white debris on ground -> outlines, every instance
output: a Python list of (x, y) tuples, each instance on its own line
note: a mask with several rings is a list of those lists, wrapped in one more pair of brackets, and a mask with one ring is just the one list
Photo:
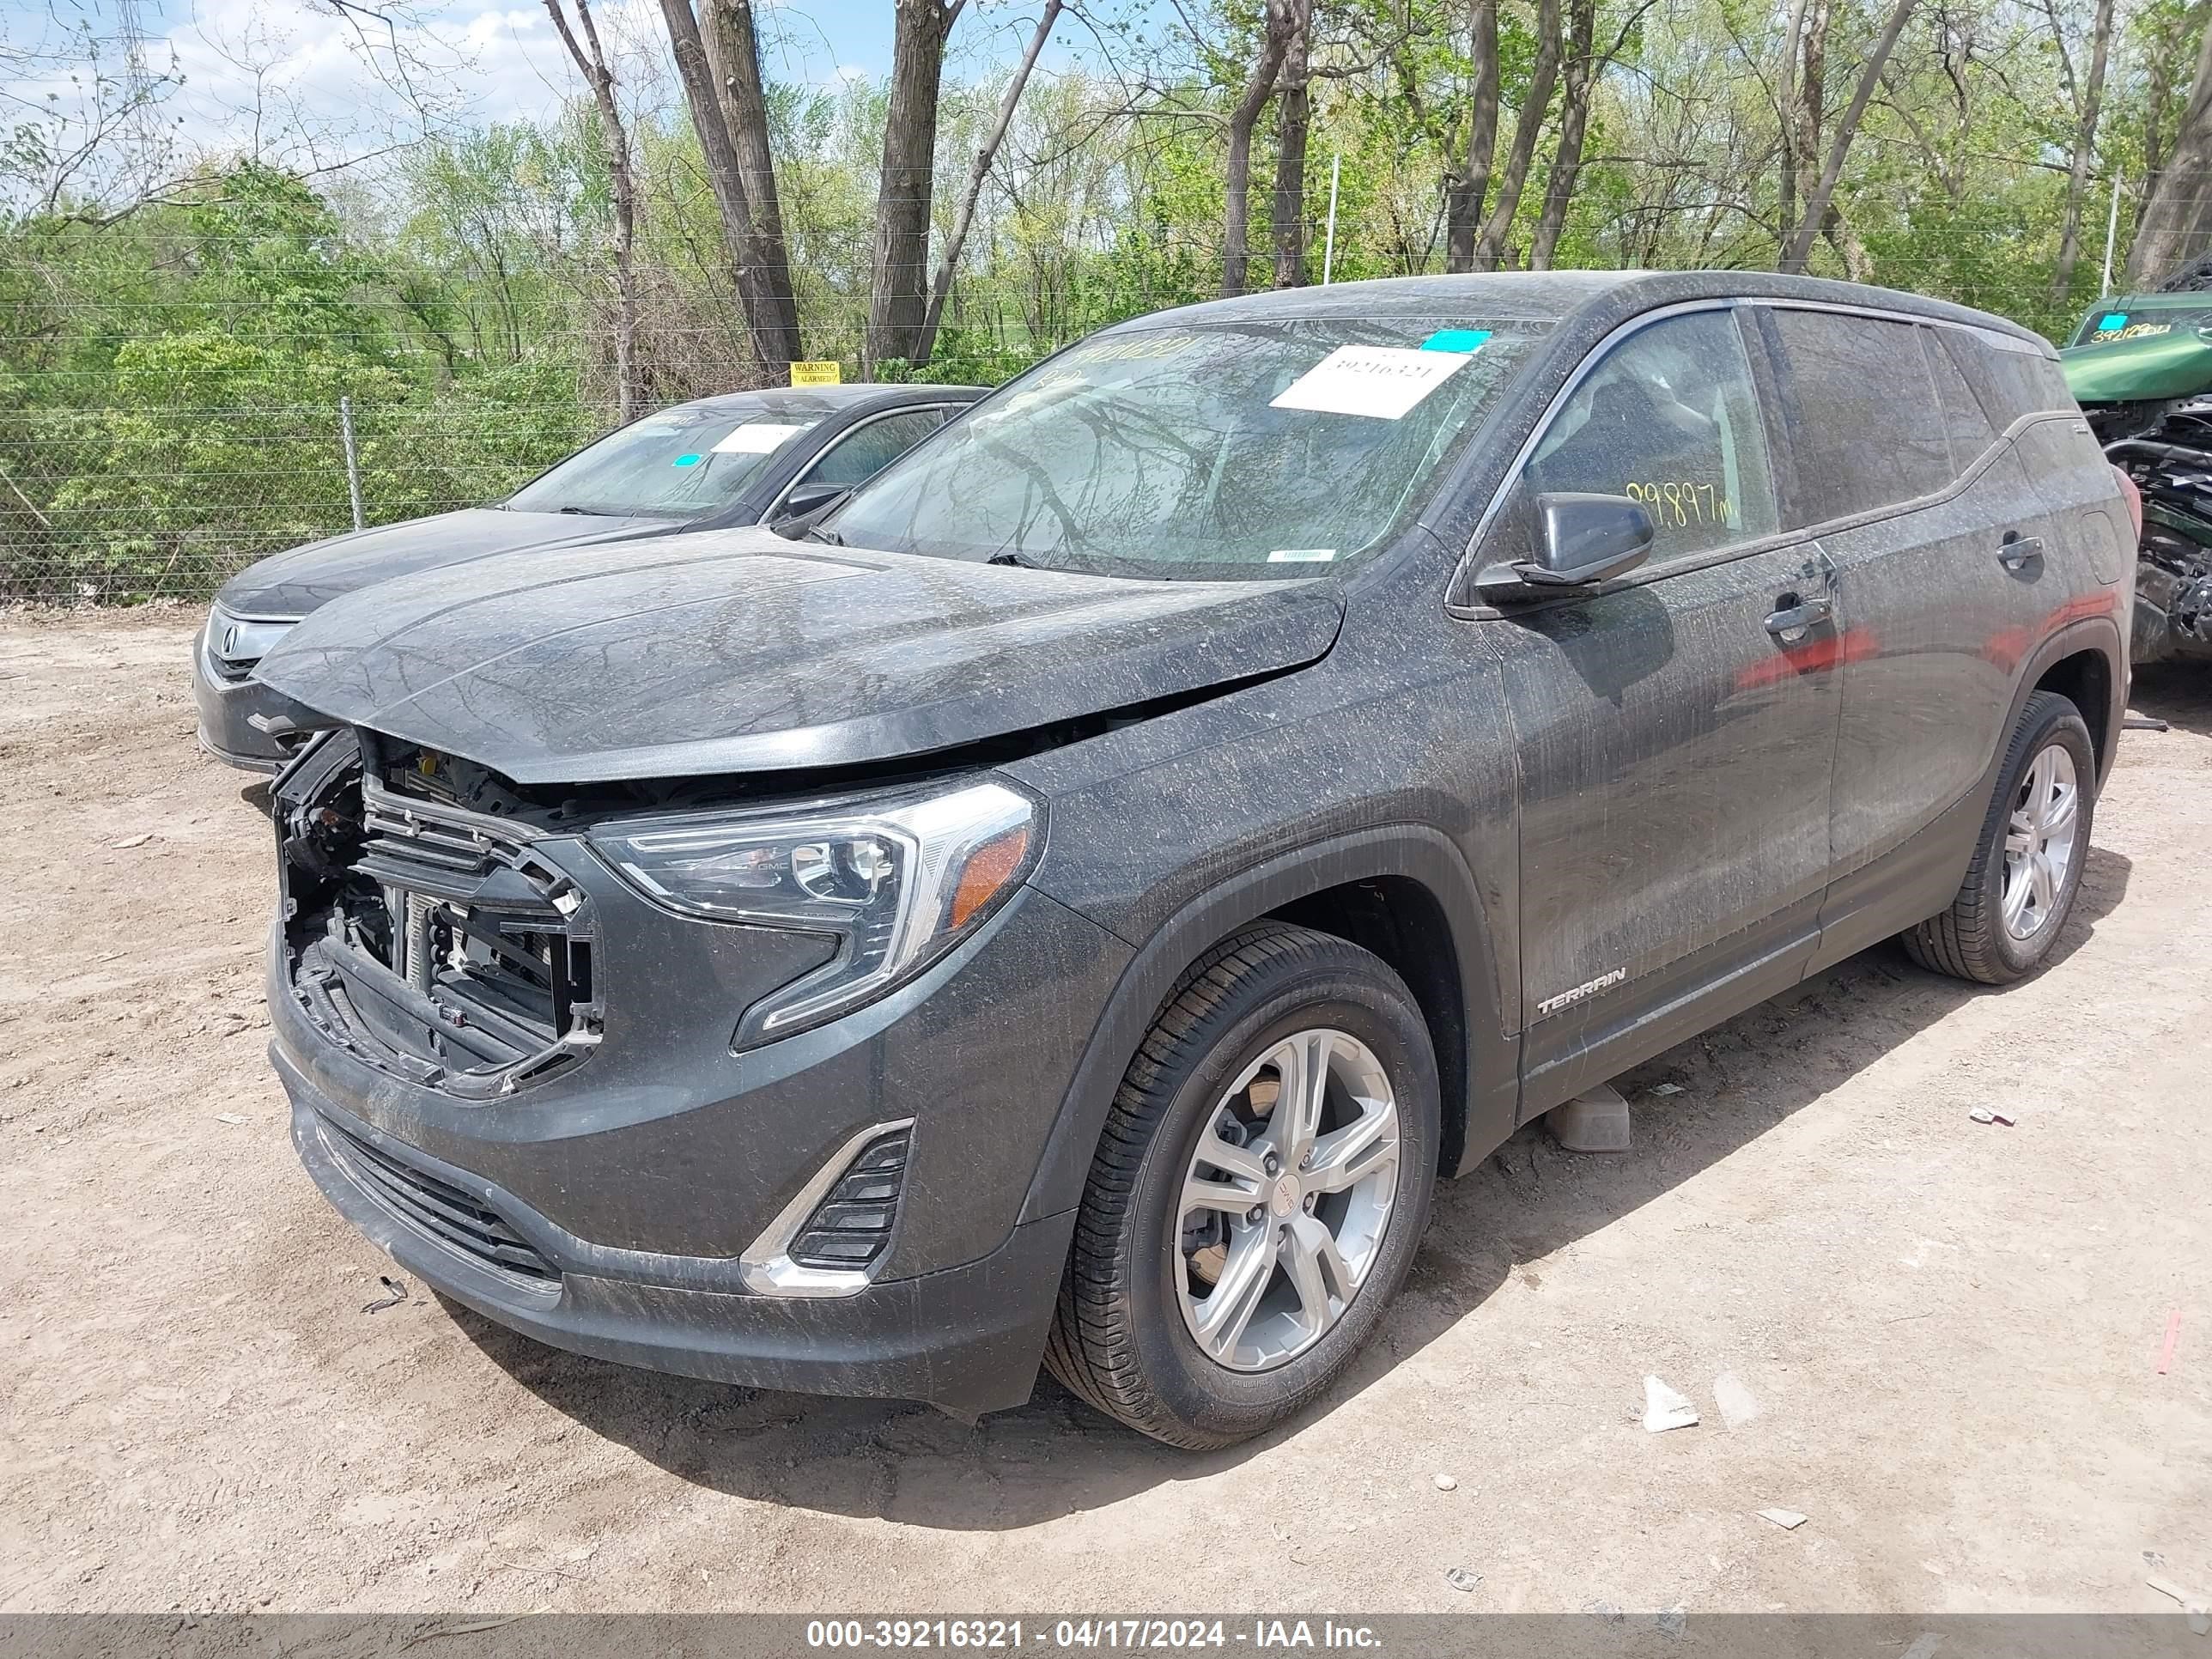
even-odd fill
[(1698, 1425), (1700, 1420), (1698, 1411), (1688, 1399), (1655, 1376), (1648, 1375), (1644, 1378), (1646, 1407), (1642, 1424), (1648, 1431), (1656, 1433), (1679, 1428)]
[(1734, 1430), (1758, 1417), (1761, 1408), (1756, 1398), (1733, 1371), (1723, 1371), (1715, 1377), (1711, 1389), (1725, 1428)]

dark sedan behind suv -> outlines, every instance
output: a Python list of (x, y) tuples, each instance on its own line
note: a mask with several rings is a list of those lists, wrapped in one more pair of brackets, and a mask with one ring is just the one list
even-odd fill
[(1437, 1179), (1468, 1170), (1527, 1119), (1891, 934), (1931, 969), (1995, 984), (2034, 970), (2061, 938), (2121, 726), (2132, 554), (2123, 496), (2039, 339), (1995, 317), (1873, 289), (1746, 274), (1434, 277), (1273, 293), (1149, 317), (1096, 335), (1002, 389), (862, 487), (804, 544), (738, 531), (475, 563), (326, 606), (259, 670), (332, 726), (277, 784), (282, 907), (268, 958), (273, 1047), (301, 1158), (334, 1205), (425, 1280), (497, 1321), (583, 1353), (769, 1388), (915, 1396), (972, 1413), (1024, 1400), (1040, 1362), (1097, 1407), (1178, 1446), (1221, 1446), (1276, 1425), (1326, 1389), (1380, 1322), (1419, 1243)]
[(255, 664), (298, 621), (332, 598), (393, 577), (517, 551), (816, 514), (983, 393), (978, 387), (858, 385), (724, 394), (672, 407), (622, 428), (557, 465), (503, 502), (349, 532), (265, 557), (224, 583), (193, 648), (200, 744), (218, 758), (246, 769), (273, 772), (300, 744), (301, 710), (251, 680)]

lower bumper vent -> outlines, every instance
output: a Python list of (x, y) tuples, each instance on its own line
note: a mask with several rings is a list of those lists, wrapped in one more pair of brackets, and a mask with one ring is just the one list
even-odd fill
[(402, 1220), (469, 1258), (533, 1290), (550, 1291), (559, 1289), (559, 1272), (495, 1212), (459, 1188), (416, 1169), (325, 1119), (325, 1140), (338, 1162), (365, 1191)]
[(865, 1270), (883, 1252), (890, 1239), (907, 1161), (910, 1129), (902, 1127), (867, 1143), (807, 1218), (790, 1244), (788, 1258), (800, 1266), (830, 1270)]

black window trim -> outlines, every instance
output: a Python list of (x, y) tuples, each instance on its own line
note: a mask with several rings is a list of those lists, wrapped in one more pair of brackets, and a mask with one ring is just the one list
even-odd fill
[[(2032, 410), (2018, 415), (1976, 459), (1941, 489), (1854, 514), (1814, 523), (1788, 533), (1789, 538), (1810, 540), (1930, 508), (1964, 493), (1996, 464), (1997, 456), (2013, 451), (2015, 439), (2032, 427), (2047, 422), (2067, 421), (2081, 426), (2080, 416), (2060, 410)], [(1754, 298), (1745, 303), (1770, 311), (1790, 309), (1820, 311), (1954, 330), (2001, 349), (2039, 358), (2055, 355), (2034, 343), (1988, 328), (1948, 319), (1926, 317), (1873, 307), (1792, 299)], [(1772, 342), (1765, 342), (1767, 350), (1774, 349)]]
[[(1481, 544), (1498, 521), (1536, 447), (1579, 386), (1613, 348), (1642, 329), (1672, 317), (1705, 311), (1816, 310), (1961, 331), (1999, 350), (2056, 359), (2048, 343), (2025, 339), (1966, 321), (1872, 306), (1747, 294), (1680, 301), (1638, 314), (1610, 331), (1578, 362), (1516, 453), (1477, 523), (1446, 585), (1444, 609), (1455, 620), (1493, 620), (1654, 582), (1815, 541), (1817, 538), (1939, 504), (1971, 487), (2021, 432), (2044, 420), (2078, 418), (2057, 410), (2020, 415), (1978, 458), (1941, 490), (1856, 514), (1644, 566), (1605, 584), (1503, 610), (1474, 597)], [(1781, 505), (1786, 505), (1785, 489), (1795, 490), (1794, 465), (1776, 442), (1772, 401), (1779, 373), (1766, 329), (1739, 315), (1736, 319), (1766, 431), (1770, 475)]]
[[(895, 417), (929, 411), (938, 412), (940, 416), (937, 430), (940, 430), (954, 414), (973, 404), (938, 401), (902, 403), (862, 416), (836, 433), (787, 481), (762, 513), (759, 522), (767, 523), (781, 509), (790, 494), (806, 482), (817, 467), (849, 439), (871, 426)], [(923, 434), (918, 443), (934, 434), (934, 431)]]

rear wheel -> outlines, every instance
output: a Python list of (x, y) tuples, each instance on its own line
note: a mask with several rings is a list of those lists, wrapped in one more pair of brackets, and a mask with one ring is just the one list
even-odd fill
[(1263, 923), (1231, 938), (1196, 964), (1146, 1037), (1116, 1097), (1085, 1193), (1046, 1362), (1056, 1378), (1094, 1407), (1164, 1442), (1195, 1449), (1233, 1444), (1293, 1416), (1329, 1385), (1369, 1338), (1406, 1273), (1425, 1224), (1437, 1158), (1439, 1108), (1435, 1060), (1418, 1004), (1382, 960), (1340, 939), (1286, 926)]
[(2014, 733), (1972, 863), (1952, 907), (1901, 936), (1908, 952), (1924, 968), (1984, 983), (2002, 984), (2021, 978), (2039, 966), (2055, 945), (2076, 896), (2093, 823), (2096, 771), (2089, 732), (2073, 702), (2055, 693), (2039, 690), (2030, 696)]

